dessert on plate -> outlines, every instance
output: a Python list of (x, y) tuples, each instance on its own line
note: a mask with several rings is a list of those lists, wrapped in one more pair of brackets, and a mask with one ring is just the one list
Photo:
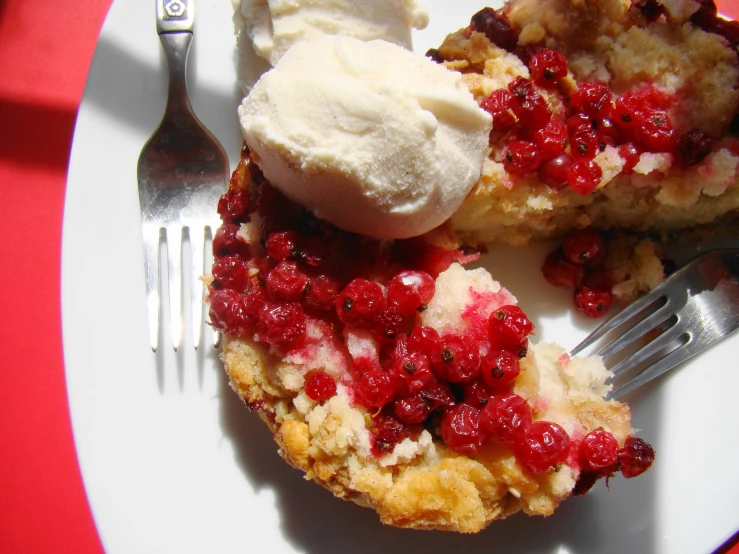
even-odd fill
[[(238, 111), (246, 146), (218, 210), (223, 222), (213, 240), (214, 263), (209, 283), (210, 324), (223, 333), (221, 356), (233, 389), (271, 428), (283, 459), (337, 496), (375, 509), (383, 522), (400, 527), (475, 532), (518, 511), (547, 516), (568, 496), (584, 494), (599, 478), (634, 477), (649, 469), (655, 457), (650, 445), (634, 435), (628, 405), (606, 398), (609, 374), (599, 359), (571, 357), (557, 344), (535, 344), (533, 324), (517, 305), (516, 297), (483, 269), (465, 269), (479, 254), (465, 245), (496, 241), (520, 244), (580, 228), (586, 230), (565, 242), (566, 255), (593, 265), (599, 257), (586, 228), (615, 226), (621, 208), (625, 228), (666, 230), (731, 214), (737, 158), (731, 127), (737, 103), (737, 63), (730, 32), (714, 17), (710, 1), (643, 2), (635, 7), (620, 1), (515, 0), (499, 11), (481, 10), (468, 28), (452, 33), (430, 59), (413, 54), (393, 41), (321, 34), (294, 41), (250, 91)], [(676, 65), (686, 56), (700, 71), (687, 77)], [(644, 265), (650, 261), (650, 249), (640, 247)], [(712, 90), (708, 100), (697, 84)]]
[(434, 59), (459, 72), (481, 106), (494, 117), (490, 148), (479, 180), (451, 220), (461, 239), (470, 244), (500, 242), (521, 246), (533, 241), (555, 237), (580, 243), (595, 229), (618, 238), (609, 244), (591, 270), (555, 250), (541, 268), (549, 283), (575, 289), (575, 306), (582, 307), (581, 297), (600, 309), (580, 310), (594, 318), (606, 313), (614, 298), (625, 303), (662, 282), (664, 272), (658, 243), (643, 235), (656, 233), (658, 239), (692, 234), (700, 237), (733, 221), (739, 208), (739, 59), (739, 25), (719, 18), (713, 0), (600, 0), (516, 0), (497, 10), (486, 8), (473, 15), (469, 26), (449, 35), (438, 49), (428, 52)]
[(659, 232), (668, 232), (710, 224), (716, 225), (735, 215), (739, 206), (739, 144), (736, 137), (739, 126), (739, 25), (719, 18), (712, 0), (597, 0), (515, 0), (499, 10), (485, 9), (472, 16), (470, 26), (449, 35), (433, 56), (448, 67), (463, 73), (463, 80), (494, 120), (489, 153), (481, 178), (452, 219), (455, 229), (469, 243), (497, 241), (519, 244), (589, 226)]
[(375, 509), (383, 522), (400, 527), (473, 532), (523, 509), (527, 514), (550, 515), (564, 498), (585, 492), (601, 477), (638, 475), (650, 467), (655, 454), (647, 442), (633, 436), (628, 406), (605, 398), (609, 373), (597, 358), (570, 358), (559, 345), (529, 343), (533, 327), (511, 294), (482, 269), (466, 270), (461, 264), (475, 258), (458, 249), (452, 234), (444, 227), (420, 237), (386, 242), (347, 232), (319, 219), (272, 187), (246, 151), (218, 208), (224, 222), (213, 240), (215, 260), (210, 287), (210, 322), (223, 333), (221, 356), (233, 390), (271, 427), (282, 458), (339, 497)]

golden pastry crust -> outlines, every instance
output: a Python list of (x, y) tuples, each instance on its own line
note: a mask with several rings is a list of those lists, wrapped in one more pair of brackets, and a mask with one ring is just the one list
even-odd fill
[[(413, 445), (409, 439), (396, 446), (396, 452), (378, 458), (366, 451), (362, 443), (365, 422), (372, 417), (362, 407), (353, 407), (342, 393), (323, 403), (312, 402), (302, 393), (301, 368), (283, 362), (264, 347), (250, 340), (224, 337), (222, 359), (233, 389), (269, 426), (279, 447), (278, 453), (291, 465), (338, 497), (375, 509), (384, 523), (400, 527), (447, 530), (468, 533), (477, 532), (492, 522), (522, 510), (531, 515), (550, 515), (561, 501), (569, 496), (577, 478), (578, 471), (567, 465), (560, 465), (555, 472), (534, 475), (523, 469), (508, 446), (489, 444), (472, 457), (457, 454), (426, 432)], [(602, 400), (607, 372), (597, 359), (571, 359), (557, 346), (545, 344), (532, 347), (522, 362), (522, 370), (515, 391), (534, 406), (542, 406), (539, 416), (558, 423), (581, 434), (600, 427), (612, 432), (621, 445), (631, 432), (629, 408), (622, 403)]]
[[(578, 81), (606, 81), (616, 95), (645, 83), (654, 84), (677, 98), (669, 113), (678, 134), (700, 128), (717, 140), (711, 154), (697, 165), (678, 168), (670, 154), (643, 154), (632, 175), (621, 173), (624, 161), (610, 145), (594, 158), (604, 174), (597, 191), (583, 196), (569, 189), (552, 190), (533, 175), (521, 177), (506, 173), (496, 143), (499, 137), (493, 131), (490, 151), (479, 180), (451, 220), (461, 239), (471, 244), (496, 242), (522, 246), (530, 241), (556, 237), (573, 228), (625, 229), (642, 232), (671, 232), (703, 225), (717, 224), (739, 211), (739, 140), (726, 134), (739, 104), (739, 57), (727, 40), (675, 17), (670, 21), (647, 22), (623, 0), (517, 0), (507, 6), (510, 21), (519, 32), (519, 46), (540, 44), (562, 51), (568, 58), (570, 74), (560, 82), (558, 94), (539, 90), (555, 115), (564, 113), (561, 98), (569, 96)], [(478, 101), (510, 83), (517, 76), (529, 77), (528, 68), (514, 55), (495, 46), (481, 33), (460, 30), (449, 35), (438, 50), (447, 67), (463, 73), (465, 82)]]

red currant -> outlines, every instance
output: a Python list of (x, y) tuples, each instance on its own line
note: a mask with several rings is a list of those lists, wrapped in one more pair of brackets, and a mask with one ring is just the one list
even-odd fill
[(528, 336), (532, 331), (534, 326), (524, 313), (518, 306), (512, 305), (507, 305), (499, 308), (491, 313), (489, 320), (489, 335), (491, 348), (513, 350), (515, 353), (524, 347)]
[(544, 277), (551, 285), (559, 287), (568, 288), (578, 287), (582, 284), (585, 271), (582, 265), (573, 263), (565, 257), (559, 249), (548, 255), (543, 265), (541, 270)]
[(529, 66), (533, 80), (538, 85), (545, 88), (553, 89), (561, 79), (567, 75), (568, 71), (568, 65), (565, 56), (559, 51), (547, 48), (542, 48), (533, 55), (529, 63)]
[(356, 381), (354, 388), (355, 400), (366, 407), (372, 409), (380, 408), (391, 401), (395, 394), (395, 388), (392, 378), (390, 374), (376, 367), (363, 372)]
[(655, 458), (655, 453), (652, 447), (642, 439), (631, 436), (626, 438), (623, 448), (618, 451), (618, 461), (620, 470), (624, 477), (630, 478), (635, 477), (643, 473), (649, 469), (653, 463)]
[(484, 443), (484, 437), (479, 427), (480, 411), (470, 405), (462, 403), (451, 406), (444, 411), (441, 421), (441, 433), (444, 441), (453, 451), (463, 454), (473, 454), (481, 449)]
[(509, 143), (503, 151), (503, 164), (505, 168), (509, 173), (519, 175), (525, 175), (533, 173), (537, 170), (541, 162), (541, 156), (537, 147), (533, 143), (522, 140), (517, 140)]
[(417, 310), (432, 300), (435, 290), (435, 281), (428, 273), (421, 271), (405, 270), (395, 275), (389, 282), (387, 286), (387, 304), (396, 306), (401, 316), (409, 316), (415, 314)]
[(334, 308), (335, 301), (340, 289), (338, 282), (328, 275), (317, 275), (310, 278), (306, 287), (305, 294), (305, 302), (307, 306), (324, 311)]
[(450, 383), (461, 383), (473, 381), (480, 373), (480, 360), (479, 351), (473, 343), (464, 336), (453, 334), (447, 334), (442, 337), (440, 343), (440, 353), (432, 362), (432, 368), (439, 377)]
[(394, 415), (401, 421), (408, 424), (422, 423), (426, 420), (429, 414), (429, 408), (420, 395), (415, 394), (393, 402), (392, 406)]
[(574, 301), (576, 309), (585, 315), (592, 318), (597, 318), (606, 314), (612, 305), (613, 299), (612, 293), (608, 290), (596, 290), (586, 286), (575, 290)]
[(485, 435), (498, 442), (505, 444), (512, 444), (523, 439), (526, 430), (532, 423), (531, 409), (522, 397), (514, 394), (505, 394), (501, 395), (492, 395), (481, 411), (480, 426)]
[(542, 473), (566, 460), (569, 452), (570, 439), (565, 430), (556, 423), (545, 421), (534, 421), (527, 427), (522, 437), (513, 444), (516, 457), (521, 464), (532, 473)]
[(604, 244), (602, 236), (595, 230), (591, 228), (587, 228), (570, 231), (565, 237), (562, 244), (562, 250), (566, 258), (572, 262), (578, 264), (584, 264), (593, 260), (604, 250)]
[(602, 171), (599, 165), (592, 160), (583, 159), (573, 163), (567, 171), (567, 181), (571, 189), (582, 195), (586, 195), (594, 191), (602, 179)]
[(546, 162), (562, 155), (569, 141), (567, 128), (564, 122), (559, 119), (551, 118), (545, 126), (533, 132), (533, 141), (538, 149), (541, 159)]
[(572, 107), (581, 113), (591, 116), (595, 116), (611, 105), (611, 90), (605, 83), (597, 82), (581, 82), (573, 93), (570, 100)]
[(488, 7), (486, 7), (473, 15), (470, 24), (470, 28), (474, 31), (482, 33), (493, 43), (502, 48), (508, 51), (513, 51), (516, 47), (518, 43), (518, 32), (511, 24), (507, 16), (503, 10), (496, 11)]
[(295, 343), (305, 335), (305, 318), (301, 305), (291, 302), (278, 304), (265, 304), (258, 313), (259, 322), (260, 338), (269, 344), (279, 346), (289, 346)]
[(216, 282), (223, 288), (231, 289), (242, 292), (246, 289), (249, 281), (249, 277), (247, 268), (243, 261), (237, 256), (224, 256), (215, 262), (212, 269), (212, 274)]
[(483, 359), (481, 365), (481, 372), (484, 379), (488, 386), (495, 391), (505, 391), (510, 388), (520, 372), (520, 367), (518, 355), (506, 350), (491, 350)]
[(380, 285), (362, 278), (352, 280), (337, 297), (335, 302), (336, 310), (341, 321), (346, 325), (368, 329), (375, 329), (380, 323), (380, 319), (385, 306), (385, 300)]
[(318, 371), (309, 375), (306, 381), (305, 390), (308, 397), (316, 401), (323, 401), (332, 397), (336, 394), (337, 388), (334, 378), (324, 371)]
[(713, 145), (713, 140), (706, 132), (699, 129), (693, 129), (678, 139), (676, 145), (675, 150), (677, 159), (683, 164), (689, 166), (696, 165), (702, 161), (711, 152)]
[(541, 181), (554, 190), (559, 190), (567, 186), (568, 182), (567, 180), (568, 172), (574, 161), (568, 154), (562, 154), (543, 163), (539, 168), (538, 175)]
[(590, 432), (583, 440), (580, 446), (580, 459), (583, 469), (588, 470), (600, 470), (608, 468), (616, 464), (618, 457), (618, 442), (612, 434), (606, 431), (601, 428)]
[(492, 130), (497, 131), (502, 131), (512, 128), (518, 121), (520, 116), (516, 113), (519, 109), (519, 104), (514, 101), (514, 96), (508, 91), (504, 89), (499, 89), (492, 92), (489, 96), (482, 100), (480, 107), (484, 110), (491, 114), (493, 122)]
[(266, 246), (267, 254), (273, 259), (277, 261), (287, 260), (294, 257), (299, 236), (296, 231), (290, 230), (286, 231), (277, 231), (270, 234), (266, 242)]
[(269, 272), (266, 281), (266, 287), (272, 299), (291, 301), (300, 299), (305, 291), (308, 281), (307, 275), (298, 270), (297, 263), (290, 261), (281, 261), (278, 265)]

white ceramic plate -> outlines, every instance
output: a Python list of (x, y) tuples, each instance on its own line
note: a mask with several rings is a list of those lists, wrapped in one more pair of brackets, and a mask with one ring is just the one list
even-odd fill
[[(739, 337), (726, 342), (633, 396), (634, 424), (658, 451), (656, 467), (637, 480), (613, 479), (610, 492), (602, 482), (586, 497), (568, 500), (552, 518), (512, 517), (475, 536), (401, 530), (382, 526), (373, 512), (339, 500), (281, 462), (269, 432), (228, 389), (212, 349), (150, 352), (148, 341), (135, 168), (139, 150), (162, 116), (166, 86), (151, 0), (119, 0), (113, 3), (97, 48), (78, 119), (71, 158), (64, 222), (62, 288), (65, 365), (74, 433), (85, 485), (97, 527), (107, 552), (329, 552), (500, 552), (595, 553), (618, 552), (711, 552), (739, 528), (736, 424), (739, 420), (739, 374), (735, 366)], [(198, 0), (196, 37), (191, 55), (191, 96), (196, 113), (221, 140), (235, 165), (241, 143), (236, 118), (237, 95), (230, 4), (225, 0)], [(497, 249), (484, 260), (495, 276), (514, 292), (537, 325), (538, 337), (573, 346), (593, 325), (571, 313), (569, 294), (546, 285), (538, 273), (543, 251)], [(481, 1), (427, 1), (432, 25), (415, 36), (419, 53), (440, 42), (445, 33), (466, 25)]]

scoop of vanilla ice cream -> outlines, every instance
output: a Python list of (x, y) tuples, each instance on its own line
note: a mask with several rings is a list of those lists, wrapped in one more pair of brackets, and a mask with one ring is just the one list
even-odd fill
[(364, 0), (360, 2), (349, 0), (241, 0), (240, 12), (246, 21), (246, 28), (257, 54), (266, 59), (274, 66), (286, 51), (297, 41), (316, 39), (326, 35), (346, 35), (365, 40), (383, 39), (411, 49), (411, 28), (422, 29), (428, 25), (428, 15), (415, 0)]
[(457, 73), (394, 44), (379, 40), (366, 42), (354, 38), (336, 36), (295, 44), (272, 70), (263, 75), (238, 109), (242, 131), (253, 157), (271, 183), (291, 199), (311, 209), (318, 216), (346, 230), (378, 238), (405, 238), (425, 233), (449, 219), (480, 175), (492, 124), (490, 115), (479, 107)]

